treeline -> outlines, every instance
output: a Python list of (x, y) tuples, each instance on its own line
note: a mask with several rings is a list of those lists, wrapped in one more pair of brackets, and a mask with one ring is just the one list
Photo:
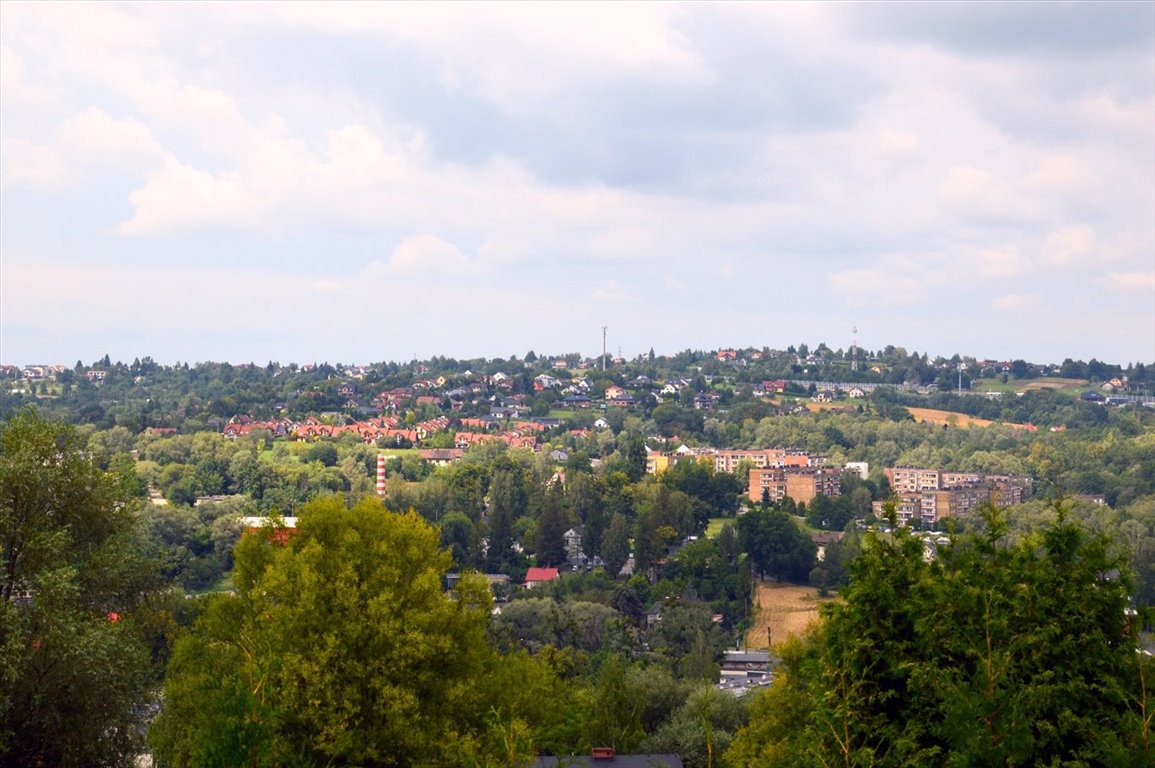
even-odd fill
[[(151, 427), (174, 428), (186, 433), (219, 428), (227, 419), (242, 414), (263, 420), (280, 416), (297, 419), (316, 413), (358, 414), (379, 392), (441, 378), (464, 383), (502, 373), (509, 383), (500, 393), (523, 396), (535, 415), (545, 416), (562, 397), (553, 389), (537, 390), (532, 379), (539, 373), (557, 373), (550, 359), (528, 353), (525, 358), (456, 360), (442, 357), (408, 363), (386, 362), (363, 366), (278, 364), (240, 365), (210, 362), (161, 365), (147, 357), (127, 363), (102, 359), (87, 365), (81, 363), (28, 385), (0, 388), (0, 414), (9, 414), (33, 402), (50, 415), (75, 424), (92, 424), (102, 429), (123, 425), (135, 434)], [(721, 409), (755, 401), (756, 388), (765, 380), (788, 379), (900, 385), (911, 384), (954, 390), (960, 362), (967, 364), (963, 384), (969, 387), (972, 377), (1031, 379), (1045, 374), (1087, 379), (1093, 386), (1110, 379), (1126, 377), (1130, 386), (1149, 389), (1155, 377), (1144, 362), (1122, 365), (1068, 360), (1060, 366), (1041, 366), (1018, 360), (987, 366), (972, 358), (934, 357), (892, 346), (858, 353), (859, 369), (852, 370), (849, 350), (802, 344), (783, 350), (730, 350), (733, 356), (690, 350), (666, 357), (645, 356), (612, 363), (606, 371), (594, 365), (576, 372), (590, 383), (592, 396), (600, 397), (608, 385), (630, 385), (646, 418), (659, 408), (657, 419), (676, 422), (679, 431), (664, 434), (702, 433), (702, 413), (670, 410), (677, 406), (692, 406), (694, 394), (706, 392), (718, 395)], [(1018, 421), (1054, 424), (1066, 421), (1047, 417), (1046, 412), (1069, 404), (1043, 400), (1013, 407)], [(685, 381), (677, 398), (664, 397), (662, 403), (649, 396), (662, 382)], [(491, 404), (486, 401), (457, 402), (460, 415), (478, 415)], [(579, 364), (578, 356), (568, 355), (565, 363), (573, 369)], [(429, 412), (414, 407), (417, 418), (441, 409), (431, 406)], [(7, 377), (20, 377), (20, 370), (10, 366)]]

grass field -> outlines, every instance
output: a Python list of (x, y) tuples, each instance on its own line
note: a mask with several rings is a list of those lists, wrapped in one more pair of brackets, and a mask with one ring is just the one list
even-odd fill
[(735, 518), (710, 518), (705, 534), (706, 538), (715, 538), (720, 532), (724, 524), (728, 522), (732, 524), (736, 524)]
[(792, 636), (800, 634), (812, 623), (819, 620), (819, 606), (836, 598), (820, 598), (816, 589), (811, 587), (772, 583), (760, 583), (757, 587), (757, 594), (754, 621), (746, 636), (746, 647), (766, 649), (770, 643), (777, 644)]
[(1004, 384), (997, 379), (976, 379), (972, 385), (974, 390), (980, 392), (993, 392), (1018, 393), (1035, 390), (1046, 390), (1067, 391), (1073, 394), (1089, 386), (1087, 380), (1052, 377), (1016, 380), (1012, 379)]
[(388, 458), (389, 457), (394, 457), (401, 458), (407, 455), (419, 455), (421, 449), (415, 448), (388, 448), (386, 449), (381, 449), (380, 453)]

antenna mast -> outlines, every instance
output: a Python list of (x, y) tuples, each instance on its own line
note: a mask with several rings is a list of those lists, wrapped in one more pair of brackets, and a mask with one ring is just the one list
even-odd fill
[(857, 333), (857, 328), (856, 325), (852, 327), (852, 362), (851, 371), (858, 371), (858, 366)]
[(606, 368), (606, 358), (607, 354), (606, 347), (606, 337), (608, 326), (602, 325), (603, 338), (603, 342), (602, 367), (603, 373)]

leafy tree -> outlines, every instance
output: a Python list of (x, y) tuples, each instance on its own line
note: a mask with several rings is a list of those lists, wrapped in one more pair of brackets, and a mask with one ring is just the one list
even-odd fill
[(624, 515), (620, 513), (614, 513), (604, 539), (602, 547), (602, 557), (605, 563), (607, 571), (611, 576), (616, 576), (625, 564), (629, 556), (630, 551), (629, 532), (629, 525)]
[(583, 526), (583, 548), (587, 555), (593, 556), (601, 553), (602, 538), (609, 523), (608, 509), (602, 495), (601, 480), (584, 472), (567, 473), (567, 481), (565, 489), (565, 500), (572, 518)]
[(763, 575), (769, 575), (779, 580), (787, 579), (802, 582), (807, 579), (815, 561), (816, 546), (787, 513), (772, 509), (754, 509), (737, 519), (738, 533), (743, 549), (747, 552), (755, 568)]
[(443, 518), (440, 525), (440, 545), (451, 553), (455, 568), (463, 568), (470, 564), (470, 551), (474, 533), (474, 525), (469, 518), (458, 512), (451, 512)]
[(637, 482), (645, 476), (646, 464), (646, 448), (644, 439), (639, 434), (629, 434), (621, 448), (622, 459), (624, 470), (631, 482)]
[(678, 600), (666, 604), (651, 637), (651, 645), (655, 652), (664, 657), (681, 678), (697, 680), (716, 680), (719, 668), (717, 662), (722, 650), (728, 644), (719, 626), (712, 621), (712, 611), (709, 605), (700, 601)]
[(528, 496), (525, 485), (524, 471), (506, 457), (495, 463), (489, 496), (488, 529), (489, 546), (486, 557), (486, 567), (491, 572), (504, 572), (514, 560), (514, 554), (511, 548), (514, 538), (514, 522), (525, 514), (528, 504)]
[(564, 535), (568, 527), (562, 503), (562, 491), (559, 483), (553, 482), (546, 490), (543, 498), (541, 511), (535, 530), (536, 554), (539, 565), (554, 566), (562, 564), (566, 558)]
[(720, 756), (725, 754), (735, 734), (747, 720), (749, 710), (742, 699), (709, 686), (702, 686), (693, 690), (679, 707), (642, 742), (641, 749), (648, 752), (679, 755), (687, 768), (708, 768), (720, 763)]
[[(1144, 683), (1152, 673), (1152, 661), (1137, 652), (1136, 628), (1126, 617), (1130, 584), (1120, 559), (1111, 554), (1107, 540), (1081, 529), (1058, 507), (1052, 524), (1017, 541), (1008, 541), (1001, 514), (987, 511), (978, 532), (952, 539), (928, 562), (922, 541), (904, 528), (887, 537), (868, 535), (861, 553), (850, 566), (852, 577), (839, 602), (824, 607), (824, 625), (806, 652), (795, 656), (769, 694), (781, 714), (773, 727), (751, 729), (739, 737), (735, 750), (739, 765), (1081, 765), (1132, 766), (1151, 765), (1150, 726), (1151, 702)], [(782, 722), (787, 711), (794, 721)]]
[(313, 444), (306, 450), (302, 458), (307, 462), (318, 462), (327, 467), (331, 467), (335, 466), (338, 460), (338, 452), (336, 447), (332, 442), (322, 441)]
[(262, 532), (244, 537), (236, 550), (236, 595), (215, 597), (191, 633), (178, 641), (165, 687), (165, 706), (149, 734), (157, 755), (165, 765), (406, 764), (455, 764), (480, 726), (475, 683), (488, 663), (485, 636), (489, 597), (481, 580), (467, 578), (458, 583), (458, 600), (452, 601), (442, 591), (441, 580), (451, 556), (438, 548), (438, 532), (414, 514), (391, 514), (370, 498), (349, 509), (332, 497), (311, 501), (302, 511), (299, 533), (286, 539)]
[(812, 527), (827, 530), (842, 530), (854, 517), (854, 511), (850, 497), (841, 496), (835, 497), (819, 495), (811, 502), (806, 512), (806, 522)]
[(4, 425), (0, 441), (0, 763), (7, 765), (127, 765), (138, 750), (136, 707), (147, 700), (148, 656), (137, 631), (143, 622), (141, 601), (152, 586), (149, 568), (137, 543), (134, 512), (122, 476), (101, 470), (85, 455), (83, 442), (67, 425), (41, 419), (33, 410), (23, 410)]

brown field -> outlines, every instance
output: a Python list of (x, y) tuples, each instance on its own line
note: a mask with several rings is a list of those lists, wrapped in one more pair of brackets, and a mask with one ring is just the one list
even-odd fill
[(830, 402), (826, 403), (808, 402), (805, 407), (812, 412), (826, 411), (843, 412), (851, 412), (855, 410), (855, 405), (853, 402), (849, 403), (845, 402)]
[(809, 624), (818, 620), (819, 616), (818, 606), (835, 598), (819, 598), (816, 589), (809, 587), (771, 583), (760, 583), (757, 588), (757, 602), (754, 623), (747, 633), (746, 646), (751, 649), (768, 647), (767, 629), (769, 629), (769, 639), (776, 644), (791, 636), (801, 634)]
[[(977, 426), (982, 427), (988, 426), (996, 422), (959, 413), (926, 408), (908, 407), (907, 409), (917, 421), (929, 423), (938, 426), (946, 424), (961, 427)], [(1006, 426), (1022, 428), (1023, 425), (1012, 423), (1005, 423)]]

